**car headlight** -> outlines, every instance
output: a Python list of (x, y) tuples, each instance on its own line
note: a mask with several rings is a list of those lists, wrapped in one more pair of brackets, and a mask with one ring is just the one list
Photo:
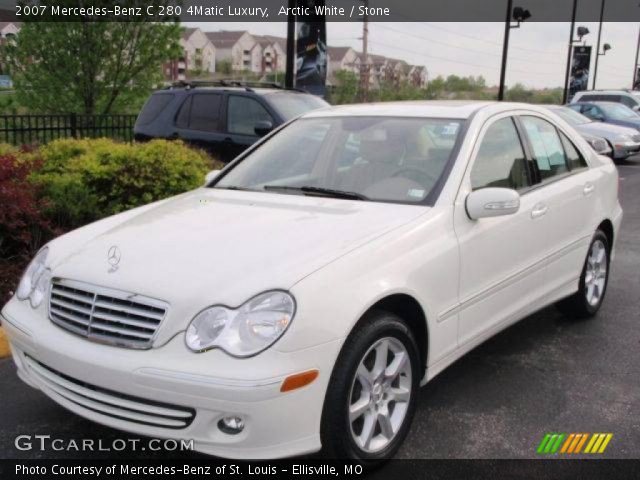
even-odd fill
[(48, 253), (48, 247), (41, 249), (29, 265), (23, 275), (17, 288), (16, 295), (19, 300), (24, 300), (29, 299), (32, 307), (37, 308), (42, 302), (45, 296), (51, 276), (50, 270), (46, 268), (46, 261)]
[(220, 348), (232, 356), (241, 357), (247, 357), (259, 353), (269, 347), (285, 332), (292, 320), (295, 313), (295, 300), (291, 295), (283, 291), (269, 291), (252, 298), (236, 309), (220, 306), (213, 306), (202, 311), (192, 320), (187, 329), (185, 339), (188, 348), (197, 352), (201, 352), (214, 348)]
[(631, 136), (627, 135), (619, 135), (618, 137), (618, 141), (623, 142), (633, 142), (633, 140)]

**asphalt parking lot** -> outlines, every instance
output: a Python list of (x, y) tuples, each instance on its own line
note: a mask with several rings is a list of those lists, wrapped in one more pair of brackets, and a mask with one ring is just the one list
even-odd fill
[[(621, 181), (621, 197), (625, 215), (605, 304), (597, 317), (588, 321), (572, 322), (565, 319), (552, 307), (525, 319), (474, 350), (440, 375), (421, 391), (417, 413), (409, 436), (398, 456), (402, 458), (535, 458), (538, 445), (546, 432), (611, 432), (613, 437), (603, 457), (640, 459), (640, 157), (619, 166)], [(63, 451), (19, 451), (14, 446), (15, 436), (44, 434), (67, 439), (97, 439), (133, 438), (127, 434), (89, 422), (56, 405), (41, 393), (26, 386), (17, 378), (10, 358), (0, 361), (0, 458), (107, 458), (114, 453)], [(166, 458), (167, 452), (143, 453), (122, 452), (129, 458), (136, 456)], [(192, 453), (170, 453), (176, 457), (199, 457)]]

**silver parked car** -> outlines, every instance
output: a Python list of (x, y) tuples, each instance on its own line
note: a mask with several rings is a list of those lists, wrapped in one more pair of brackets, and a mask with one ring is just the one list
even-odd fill
[[(612, 150), (611, 157), (618, 160), (622, 160), (640, 151), (640, 135), (636, 129), (600, 122), (596, 122), (568, 107), (555, 105), (557, 106), (548, 106), (549, 109), (558, 115), (577, 130), (584, 136), (600, 137), (607, 141)], [(598, 148), (593, 148), (598, 152)]]

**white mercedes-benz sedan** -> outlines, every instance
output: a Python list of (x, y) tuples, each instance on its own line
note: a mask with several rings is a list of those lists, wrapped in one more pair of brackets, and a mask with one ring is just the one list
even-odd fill
[(521, 104), (498, 103), (415, 102), (346, 106), (309, 113), (272, 133), (219, 172), (212, 172), (202, 188), (99, 221), (53, 240), (36, 255), (2, 316), (20, 378), (71, 411), (101, 424), (147, 436), (193, 439), (196, 450), (229, 458), (273, 458), (326, 450), (328, 455), (373, 462), (393, 456), (408, 433), (418, 397), (418, 389), (470, 349), (532, 312), (557, 302), (563, 312), (578, 319), (595, 315), (603, 303), (621, 217), (616, 169), (609, 158), (597, 155), (575, 130), (547, 109)]

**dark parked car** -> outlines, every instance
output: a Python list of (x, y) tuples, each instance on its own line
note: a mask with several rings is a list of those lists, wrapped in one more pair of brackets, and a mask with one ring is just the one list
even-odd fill
[(180, 84), (153, 93), (138, 116), (134, 129), (135, 140), (142, 141), (154, 138), (181, 139), (198, 147), (206, 149), (216, 158), (227, 163), (274, 128), (306, 112), (329, 106), (323, 99), (300, 91), (281, 88), (270, 84), (249, 84), (237, 82), (209, 82), (201, 83)]
[(611, 102), (578, 102), (567, 105), (570, 108), (595, 121), (599, 121), (621, 126), (633, 128), (640, 131), (640, 116), (633, 110), (623, 104)]

